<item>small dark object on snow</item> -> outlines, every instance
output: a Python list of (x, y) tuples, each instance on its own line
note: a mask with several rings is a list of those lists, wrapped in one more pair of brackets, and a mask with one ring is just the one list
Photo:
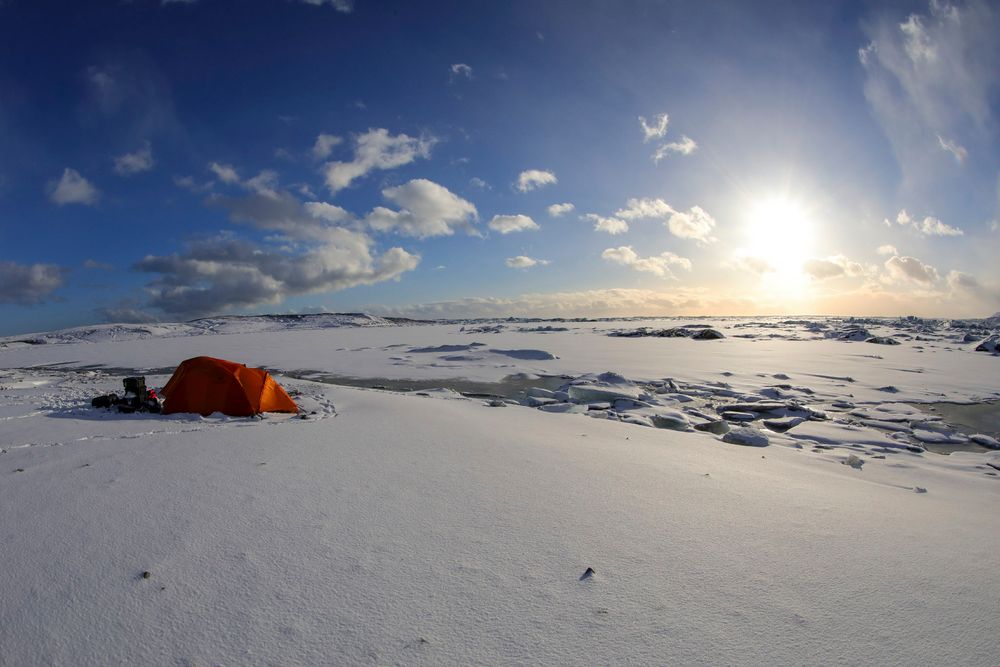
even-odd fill
[(584, 580), (589, 578), (593, 576), (595, 572), (592, 568), (588, 567), (585, 572), (581, 575), (580, 580)]
[(140, 396), (145, 393), (146, 389), (144, 376), (138, 376), (136, 377), (127, 377), (123, 379), (123, 383), (126, 397), (130, 394), (134, 396)]
[(142, 578), (145, 579), (149, 579), (151, 576), (151, 572), (147, 571), (143, 571), (142, 574)]
[(900, 345), (899, 341), (898, 341), (891, 337), (877, 336), (872, 337), (868, 338), (864, 341), (868, 343), (886, 345)]
[(696, 340), (716, 340), (725, 338), (725, 336), (720, 332), (714, 329), (707, 328), (692, 334), (691, 339)]
[(19, 468), (15, 469), (15, 472), (20, 473), (26, 471), (22, 468)]
[(161, 406), (159, 398), (154, 390), (146, 388), (144, 376), (123, 378), (124, 394), (120, 398), (114, 393), (96, 397), (91, 402), (92, 407), (109, 409), (114, 408), (120, 413), (128, 414), (138, 412), (161, 413)]
[(118, 396), (113, 393), (104, 395), (93, 398), (91, 403), (92, 407), (99, 408), (110, 408), (118, 400)]

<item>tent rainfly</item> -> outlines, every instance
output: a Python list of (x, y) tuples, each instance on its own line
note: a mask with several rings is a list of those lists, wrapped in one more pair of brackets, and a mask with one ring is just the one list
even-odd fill
[(225, 360), (202, 356), (185, 360), (179, 365), (161, 393), (165, 396), (163, 414), (191, 412), (206, 416), (214, 412), (219, 412), (233, 416), (249, 416), (265, 412), (298, 412), (298, 407), (280, 385), (264, 369), (247, 367), (243, 364)]

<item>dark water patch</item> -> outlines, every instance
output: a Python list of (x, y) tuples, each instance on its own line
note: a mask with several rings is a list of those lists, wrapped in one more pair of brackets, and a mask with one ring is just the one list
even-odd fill
[[(1000, 401), (967, 404), (944, 402), (911, 405), (919, 409), (941, 417), (943, 421), (951, 426), (957, 431), (966, 435), (984, 434), (1000, 440)], [(992, 450), (972, 442), (958, 444), (922, 443), (929, 451), (946, 454), (956, 451), (967, 451), (984, 452)]]
[(293, 378), (351, 387), (374, 389), (398, 392), (407, 392), (443, 388), (450, 389), (470, 398), (500, 398), (521, 401), (526, 400), (526, 392), (532, 388), (541, 388), (553, 391), (564, 385), (569, 378), (564, 376), (510, 375), (497, 382), (481, 381), (459, 378), (419, 379), (381, 378), (361, 378), (302, 369), (283, 372), (285, 376)]

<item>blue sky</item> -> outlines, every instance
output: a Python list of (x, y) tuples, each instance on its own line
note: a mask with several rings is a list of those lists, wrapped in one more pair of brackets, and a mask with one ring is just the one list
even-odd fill
[(146, 0), (91, 2), (1, 0), (0, 10), (0, 333), (13, 333), (104, 321), (170, 321), (214, 314), (359, 310), (416, 317), (799, 313), (984, 316), (1000, 310), (1000, 154), (997, 132), (1000, 11), (985, 2), (818, 3), (783, 2), (377, 2), (366, 0)]

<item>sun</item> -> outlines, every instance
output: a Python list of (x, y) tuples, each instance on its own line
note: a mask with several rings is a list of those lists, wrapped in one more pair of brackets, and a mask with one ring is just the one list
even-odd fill
[(779, 282), (790, 281), (800, 284), (806, 280), (802, 267), (806, 260), (812, 256), (815, 233), (814, 223), (808, 208), (801, 203), (786, 196), (773, 196), (760, 199), (750, 207), (745, 223), (746, 243), (741, 253), (745, 262), (751, 262), (759, 272)]

